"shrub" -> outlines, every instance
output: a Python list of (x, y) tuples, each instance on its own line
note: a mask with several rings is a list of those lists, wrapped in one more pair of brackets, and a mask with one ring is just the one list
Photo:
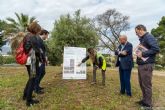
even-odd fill
[(3, 56), (2, 59), (2, 64), (7, 64), (16, 63), (15, 58), (12, 56)]

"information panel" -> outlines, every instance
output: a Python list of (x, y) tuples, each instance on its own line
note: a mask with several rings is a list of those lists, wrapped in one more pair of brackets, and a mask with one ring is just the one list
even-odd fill
[(64, 51), (63, 66), (63, 79), (86, 79), (86, 63), (81, 64), (81, 66), (78, 66), (78, 65), (82, 60), (82, 59), (86, 57), (86, 48), (72, 47), (64, 47)]

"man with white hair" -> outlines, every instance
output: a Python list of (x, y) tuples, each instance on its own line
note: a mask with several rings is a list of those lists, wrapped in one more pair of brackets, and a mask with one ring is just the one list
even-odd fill
[(122, 94), (122, 95), (126, 93), (128, 97), (129, 96), (132, 96), (131, 89), (131, 85), (130, 80), (131, 76), (131, 72), (133, 65), (133, 57), (132, 52), (133, 48), (132, 44), (127, 41), (127, 36), (125, 35), (120, 35), (119, 39), (120, 43), (120, 45), (119, 45), (117, 50), (115, 51), (115, 55), (118, 56), (116, 66), (119, 67), (120, 84), (120, 94)]

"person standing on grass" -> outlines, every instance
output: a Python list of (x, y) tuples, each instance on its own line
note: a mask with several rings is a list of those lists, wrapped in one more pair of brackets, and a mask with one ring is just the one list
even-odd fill
[(102, 85), (105, 86), (105, 77), (106, 65), (106, 61), (103, 55), (99, 53), (98, 54), (94, 48), (90, 48), (86, 51), (88, 51), (88, 55), (84, 58), (80, 64), (78, 64), (79, 67), (82, 63), (86, 62), (89, 58), (92, 60), (93, 66), (93, 80), (91, 84), (94, 85), (92, 84), (96, 84), (96, 71), (99, 67), (101, 69), (102, 73)]
[(41, 29), (40, 36), (37, 36), (38, 42), (39, 42), (39, 46), (42, 57), (43, 63), (40, 64), (39, 69), (36, 76), (35, 86), (35, 90), (34, 91), (38, 94), (42, 94), (43, 92), (44, 91), (40, 91), (44, 88), (40, 87), (40, 83), (43, 78), (45, 74), (45, 65), (47, 65), (48, 59), (47, 60), (46, 45), (44, 43), (44, 39), (45, 41), (48, 37), (49, 32), (48, 31), (43, 29), (42, 31)]
[[(155, 61), (156, 54), (159, 53), (160, 50), (157, 42), (153, 35), (149, 34), (147, 31), (146, 27), (143, 25), (140, 24), (135, 27), (135, 30), (136, 34), (139, 38), (140, 44), (144, 46), (146, 49), (146, 51), (140, 51), (136, 52), (137, 56), (138, 72), (139, 81), (140, 87), (142, 91), (142, 100), (135, 102), (142, 106), (150, 108), (152, 107), (152, 76), (153, 68)], [(147, 58), (147, 60), (143, 60), (142, 58)]]
[(23, 47), (25, 51), (25, 53), (29, 55), (26, 65), (27, 70), (29, 78), (25, 87), (23, 96), (23, 100), (26, 100), (26, 104), (27, 106), (31, 106), (31, 105), (39, 103), (39, 101), (37, 100), (32, 99), (32, 94), (34, 89), (35, 83), (36, 74), (37, 74), (39, 66), (39, 62), (43, 62), (42, 61), (41, 55), (38, 43), (37, 37), (39, 34), (41, 30), (41, 29), (40, 25), (36, 22), (32, 22), (28, 27), (28, 29), (27, 27), (28, 32), (25, 36), (23, 40)]
[(115, 52), (115, 54), (117, 57), (118, 55), (117, 60), (116, 66), (119, 67), (120, 84), (120, 94), (125, 94), (126, 91), (127, 96), (132, 96), (131, 87), (130, 78), (131, 80), (131, 72), (133, 65), (133, 57), (132, 50), (133, 52), (133, 47), (131, 43), (127, 41), (127, 36), (125, 35), (120, 35), (119, 39), (120, 43), (119, 47), (118, 48)]

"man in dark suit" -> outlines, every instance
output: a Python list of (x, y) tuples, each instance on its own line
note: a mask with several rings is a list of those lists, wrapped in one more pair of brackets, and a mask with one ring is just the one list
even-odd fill
[(123, 94), (125, 94), (126, 91), (127, 96), (132, 96), (131, 89), (131, 85), (130, 80), (131, 76), (131, 72), (133, 65), (133, 57), (132, 52), (133, 48), (132, 44), (127, 41), (127, 36), (123, 35), (122, 34), (119, 38), (120, 44), (118, 48), (115, 52), (115, 55), (119, 56), (117, 57), (117, 61), (116, 66), (119, 67), (120, 84), (121, 90), (120, 88), (120, 93)]

